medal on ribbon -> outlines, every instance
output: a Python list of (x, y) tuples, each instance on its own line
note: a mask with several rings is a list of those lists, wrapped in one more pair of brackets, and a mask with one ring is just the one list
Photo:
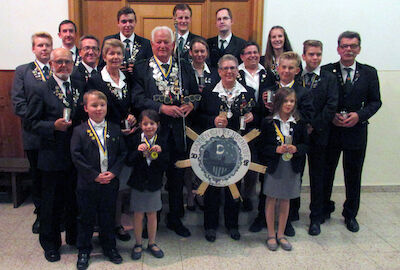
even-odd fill
[[(278, 138), (279, 138), (282, 145), (285, 144), (292, 144), (292, 136), (290, 135), (285, 137), (282, 133), (274, 121), (275, 132), (276, 131)], [(282, 159), (285, 161), (290, 161), (293, 156), (293, 154), (287, 152), (282, 155)]]
[(157, 135), (155, 135), (152, 145), (150, 142), (150, 139), (149, 141), (145, 135), (144, 137), (144, 141), (147, 146), (149, 150), (145, 153), (143, 154), (147, 157), (150, 157), (151, 160), (156, 160), (158, 157), (158, 153), (155, 151), (150, 152), (151, 146), (152, 148), (153, 144), (154, 146), (157, 139)]
[(107, 134), (107, 120), (105, 123), (105, 127), (103, 128), (103, 132), (104, 144), (102, 144), (100, 139), (90, 120), (88, 120), (88, 124), (91, 132), (92, 138), (94, 138), (98, 144), (99, 150), (100, 148), (104, 155), (104, 158), (102, 162), (102, 165), (106, 167), (108, 166), (108, 162), (106, 144), (107, 136), (104, 134)]

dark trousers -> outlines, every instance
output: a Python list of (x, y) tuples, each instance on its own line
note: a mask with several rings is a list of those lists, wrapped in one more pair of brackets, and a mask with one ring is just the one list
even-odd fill
[[(300, 197), (289, 200), (291, 201), (290, 202), (290, 207), (289, 211), (288, 222), (293, 221), (299, 220), (299, 211), (301, 204)], [(301, 182), (302, 184), (302, 179), (304, 172), (305, 164), (306, 160), (305, 155), (302, 161), (302, 169), (300, 173), (301, 173)]]
[(66, 242), (69, 244), (75, 244), (77, 232), (76, 220), (77, 212), (75, 191), (76, 187), (76, 175), (75, 170), (71, 168), (69, 171), (42, 171), (42, 179), (41, 183), (42, 187), (40, 217), (40, 229), (39, 240), (42, 247), (45, 251), (52, 250), (58, 250), (61, 245), (61, 239), (60, 226), (63, 213), (66, 233)]
[(261, 186), (258, 198), (259, 198), (258, 207), (258, 214), (256, 218), (257, 219), (260, 221), (261, 221), (265, 222), (266, 218), (265, 217), (265, 209), (266, 195), (263, 194), (263, 187), (265, 174), (259, 174), (259, 180), (261, 184)]
[[(91, 242), (96, 221), (96, 217), (97, 215), (98, 224), (100, 228), (99, 235), (101, 246), (106, 251), (116, 247), (116, 243), (114, 230), (115, 224), (115, 215), (116, 203), (118, 192), (118, 182), (101, 185), (94, 185), (92, 189), (88, 190), (77, 190), (77, 201), (79, 210), (78, 221), (78, 228), (77, 247), (80, 253), (90, 253), (92, 249), (92, 245)], [(112, 181), (117, 181), (119, 180), (113, 179)]]
[(324, 208), (327, 209), (332, 208), (332, 204), (330, 200), (332, 192), (333, 183), (337, 166), (341, 152), (343, 152), (343, 161), (344, 179), (346, 191), (346, 199), (343, 206), (344, 208), (342, 214), (345, 218), (355, 218), (358, 212), (360, 203), (361, 177), (365, 154), (366, 146), (361, 149), (350, 150), (333, 148), (327, 148), (327, 154), (325, 176), (327, 183), (324, 193)]
[[(217, 230), (219, 223), (219, 210), (221, 202), (221, 190), (223, 190), (224, 196), (224, 216), (225, 226), (228, 230), (231, 229), (238, 229), (239, 202), (239, 200), (234, 200), (230, 191), (229, 187), (225, 187), (221, 188), (220, 187), (208, 186), (206, 191), (204, 195), (204, 226), (205, 230), (212, 229)], [(240, 191), (240, 183), (237, 184), (237, 186)]]
[(185, 159), (185, 153), (182, 149), (182, 146), (177, 146), (174, 140), (171, 131), (168, 137), (168, 144), (170, 152), (170, 160), (168, 168), (166, 172), (169, 203), (169, 212), (167, 216), (167, 222), (172, 225), (176, 225), (180, 224), (180, 220), (184, 215), (183, 189), (184, 183), (184, 175), (185, 169), (179, 169), (175, 167), (175, 163), (177, 160), (181, 160)]
[(37, 167), (38, 161), (38, 150), (25, 150), (30, 166), (30, 173), (32, 180), (32, 199), (35, 206), (35, 213), (39, 215), (40, 214), (41, 192), (41, 176), (40, 171)]
[(311, 222), (317, 222), (322, 223), (325, 217), (324, 206), (324, 193), (326, 182), (324, 176), (324, 171), (326, 160), (326, 146), (318, 145), (310, 145), (310, 149), (308, 155), (309, 166), (310, 186), (311, 191), (310, 214), (310, 218)]

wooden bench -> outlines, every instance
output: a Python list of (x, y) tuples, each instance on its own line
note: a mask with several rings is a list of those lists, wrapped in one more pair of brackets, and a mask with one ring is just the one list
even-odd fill
[(17, 173), (25, 173), (29, 172), (30, 165), (28, 159), (24, 158), (0, 158), (0, 172), (6, 173), (10, 174), (11, 181), (8, 180), (7, 182), (3, 181), (6, 186), (11, 186), (12, 192), (12, 199), (14, 208), (16, 208), (25, 200), (26, 196), (23, 189), (23, 179), (17, 177)]

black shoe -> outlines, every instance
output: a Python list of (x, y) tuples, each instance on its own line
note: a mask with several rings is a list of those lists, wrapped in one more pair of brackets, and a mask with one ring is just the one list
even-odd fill
[(238, 230), (236, 229), (230, 229), (229, 231), (230, 237), (234, 240), (240, 240), (241, 235), (240, 234)]
[[(134, 260), (139, 260), (141, 258), (142, 252), (143, 251), (142, 244), (135, 244), (132, 250), (131, 254), (131, 258)], [(135, 251), (135, 249), (139, 249), (140, 247), (140, 251)]]
[(251, 199), (247, 198), (244, 198), (242, 204), (244, 213), (245, 212), (249, 212), (253, 210), (253, 205)]
[(118, 251), (114, 248), (106, 251), (104, 251), (104, 255), (109, 258), (110, 261), (115, 264), (121, 264), (123, 260)]
[(352, 232), (358, 232), (359, 230), (359, 225), (356, 219), (354, 218), (345, 218), (345, 223), (348, 230)]
[(265, 218), (256, 217), (256, 218), (249, 228), (249, 231), (252, 232), (259, 232), (264, 228), (266, 228), (266, 223)]
[(167, 228), (174, 231), (174, 232), (180, 236), (184, 237), (188, 237), (192, 235), (191, 234), (189, 230), (182, 224), (176, 224), (174, 225), (170, 223), (167, 223)]
[(128, 232), (125, 231), (123, 227), (123, 226), (120, 225), (115, 228), (115, 234), (118, 239), (122, 241), (128, 241), (132, 238), (131, 237)]
[(211, 242), (215, 242), (216, 238), (216, 231), (213, 229), (209, 229), (205, 231), (205, 237), (207, 241)]
[(39, 216), (37, 216), (35, 221), (32, 226), (32, 233), (34, 234), (38, 234), (40, 229), (40, 225)]
[(47, 261), (51, 262), (55, 262), (60, 260), (60, 255), (59, 251), (55, 250), (49, 250), (44, 252), (46, 253), (44, 254)]
[(79, 253), (78, 256), (77, 265), (77, 269), (80, 270), (85, 270), (87, 269), (89, 265), (89, 261), (90, 255), (87, 253)]
[[(163, 258), (164, 256), (164, 254), (162, 250), (154, 243), (155, 244), (149, 244), (147, 248), (147, 252), (148, 251), (156, 258)], [(158, 248), (158, 250), (154, 249), (154, 247)]]
[(319, 235), (321, 231), (320, 227), (320, 223), (318, 222), (311, 222), (309, 229), (308, 234), (314, 236)]
[(290, 221), (288, 221), (285, 228), (284, 234), (287, 236), (291, 237), (295, 236), (295, 230), (292, 225)]

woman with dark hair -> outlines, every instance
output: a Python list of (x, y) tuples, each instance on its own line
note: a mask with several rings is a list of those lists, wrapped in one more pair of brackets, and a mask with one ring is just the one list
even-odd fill
[(292, 47), (288, 38), (288, 36), (285, 30), (282, 26), (274, 26), (269, 30), (267, 45), (265, 54), (260, 62), (263, 64), (266, 69), (270, 69), (274, 73), (276, 81), (279, 81), (279, 76), (277, 70), (278, 61), (279, 57), (283, 52), (292, 51)]
[[(288, 240), (284, 237), (284, 233), (289, 213), (290, 201), (291, 198), (296, 198), (300, 195), (301, 179), (301, 173), (303, 166), (303, 160), (307, 150), (308, 138), (306, 124), (299, 117), (296, 110), (296, 94), (294, 90), (290, 88), (284, 87), (279, 89), (275, 95), (272, 115), (264, 119), (261, 126), (261, 134), (259, 138), (259, 159), (263, 164), (267, 166), (263, 188), (263, 193), (267, 196), (266, 201), (266, 221), (268, 229), (267, 246), (271, 251), (276, 251), (279, 243), (283, 249), (289, 251), (292, 247)], [(275, 231), (275, 205), (279, 200), (278, 220), (278, 230), (276, 235)]]

